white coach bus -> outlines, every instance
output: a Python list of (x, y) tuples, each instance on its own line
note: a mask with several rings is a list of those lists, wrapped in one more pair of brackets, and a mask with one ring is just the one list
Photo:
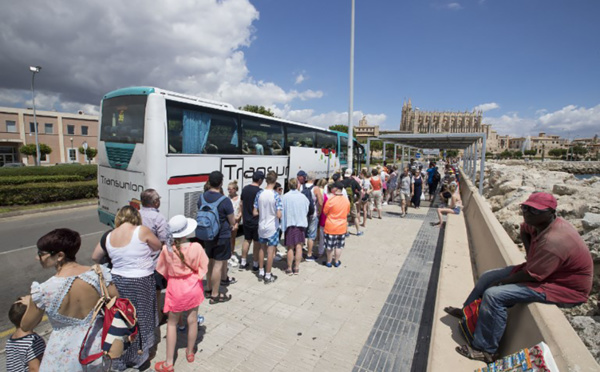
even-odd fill
[[(197, 201), (211, 172), (219, 169), (224, 175), (224, 188), (230, 181), (237, 180), (240, 188), (249, 183), (255, 171), (275, 171), (278, 175), (278, 181), (283, 185), (301, 169), (315, 174), (317, 178), (327, 177), (344, 166), (347, 158), (347, 134), (239, 110), (229, 104), (207, 100), (150, 87), (131, 87), (110, 92), (103, 97), (99, 130), (98, 161), (99, 218), (102, 223), (113, 226), (115, 213), (124, 205), (140, 206), (140, 192), (147, 188), (156, 189), (161, 196), (161, 212), (168, 218), (178, 214), (195, 218)], [(364, 154), (363, 147), (355, 141), (355, 162), (359, 167)]]

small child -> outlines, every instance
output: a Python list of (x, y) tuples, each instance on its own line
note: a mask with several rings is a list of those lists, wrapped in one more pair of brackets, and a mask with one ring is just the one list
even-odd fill
[[(168, 223), (174, 239), (172, 250), (163, 249), (160, 254), (156, 270), (167, 279), (167, 286), (163, 312), (168, 313), (167, 332), (166, 361), (158, 362), (155, 366), (156, 372), (172, 372), (177, 338), (177, 327), (179, 319), (182, 313), (186, 312), (188, 329), (186, 355), (186, 360), (191, 364), (195, 359), (195, 347), (198, 330), (198, 306), (204, 301), (204, 295), (202, 281), (207, 271), (209, 260), (200, 244), (187, 242), (185, 238), (196, 230), (197, 222), (182, 215), (176, 215)], [(217, 299), (211, 299), (211, 304), (216, 303)]]
[(16, 329), (14, 333), (6, 342), (5, 351), (6, 349), (6, 368), (7, 372), (38, 372), (45, 349), (45, 342), (41, 336), (33, 332), (25, 332), (20, 327), (21, 321), (27, 309), (27, 305), (24, 298), (19, 298), (10, 308), (8, 316), (11, 322), (15, 325)]
[(228, 196), (233, 204), (234, 214), (236, 225), (232, 228), (231, 235), (231, 249), (232, 255), (229, 260), (229, 264), (233, 267), (237, 267), (239, 263), (237, 256), (235, 254), (235, 244), (237, 236), (238, 228), (242, 218), (241, 200), (238, 194), (239, 188), (237, 181), (233, 181), (228, 184)]

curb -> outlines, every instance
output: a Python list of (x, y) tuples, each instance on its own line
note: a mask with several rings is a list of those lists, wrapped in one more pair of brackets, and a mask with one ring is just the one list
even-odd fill
[(20, 211), (8, 212), (4, 213), (0, 213), (0, 219), (18, 216), (27, 215), (46, 212), (70, 209), (80, 208), (93, 205), (98, 205), (98, 200), (89, 201), (73, 204), (61, 206), (49, 207), (37, 209), (31, 209)]

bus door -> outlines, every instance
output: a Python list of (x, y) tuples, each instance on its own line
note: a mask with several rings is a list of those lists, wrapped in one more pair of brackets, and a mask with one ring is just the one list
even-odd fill
[(338, 156), (334, 150), (315, 148), (300, 147), (290, 146), (290, 157), (289, 174), (288, 178), (295, 178), (299, 170), (303, 170), (308, 173), (313, 171), (315, 179), (328, 178), (340, 167)]

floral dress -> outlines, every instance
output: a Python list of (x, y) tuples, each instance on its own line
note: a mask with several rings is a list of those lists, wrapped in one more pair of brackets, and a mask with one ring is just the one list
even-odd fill
[[(65, 297), (75, 280), (79, 279), (88, 283), (100, 293), (98, 275), (91, 269), (79, 275), (68, 277), (60, 277), (54, 276), (43, 283), (33, 282), (31, 288), (32, 299), (38, 308), (45, 311), (53, 328), (52, 333), (46, 347), (40, 368), (40, 372), (68, 371), (72, 372), (81, 371), (102, 371), (102, 357), (87, 366), (82, 366), (79, 361), (79, 353), (82, 342), (89, 328), (92, 318), (93, 310), (83, 319), (73, 318), (61, 315), (58, 311)], [(94, 327), (88, 336), (87, 347), (84, 356), (98, 352), (101, 348), (102, 317), (98, 315)], [(101, 266), (107, 287), (112, 283), (112, 277), (110, 271), (106, 267)]]

